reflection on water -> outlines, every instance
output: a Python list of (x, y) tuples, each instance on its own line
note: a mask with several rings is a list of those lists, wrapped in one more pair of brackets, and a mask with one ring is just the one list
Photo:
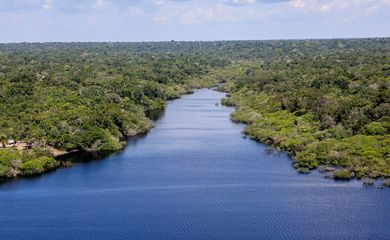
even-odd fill
[(86, 163), (91, 161), (95, 161), (105, 159), (114, 154), (120, 154), (120, 150), (119, 152), (101, 152), (103, 151), (97, 152), (80, 151), (78, 152), (71, 153), (61, 156), (57, 157), (57, 160), (62, 161), (69, 161), (73, 163)]
[(154, 121), (155, 121), (163, 117), (165, 113), (165, 111), (160, 110), (157, 110), (153, 111), (148, 111), (146, 114), (147, 117)]
[(113, 153), (77, 153), (66, 158), (77, 163), (74, 167), (61, 169), (32, 179), (21, 179), (4, 183), (0, 187), (0, 239), (195, 239), (373, 239), (390, 239), (390, 220), (389, 189), (380, 190), (372, 187), (363, 187), (360, 181), (339, 182), (323, 178), (317, 171), (307, 175), (299, 175), (292, 167), (292, 161), (287, 155), (242, 136), (243, 125), (230, 122), (229, 115), (234, 109), (214, 104), (225, 95), (211, 90), (202, 90), (169, 103), (165, 112), (155, 123), (155, 127), (148, 134), (130, 139), (125, 150)]

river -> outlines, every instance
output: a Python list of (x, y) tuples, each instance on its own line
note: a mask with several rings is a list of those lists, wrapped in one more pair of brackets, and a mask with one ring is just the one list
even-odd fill
[(232, 123), (228, 115), (235, 109), (215, 104), (225, 95), (212, 90), (204, 89), (170, 102), (164, 114), (155, 123), (155, 127), (147, 135), (130, 140), (124, 150), (95, 161), (84, 161), (71, 168), (65, 168), (31, 179), (18, 179), (0, 184), (0, 239), (168, 239), (361, 239), (390, 239), (390, 190), (371, 187), (363, 187), (361, 182), (355, 180), (343, 182), (326, 179), (316, 172), (306, 175), (300, 175), (293, 169), (291, 159), (285, 154), (272, 151), (269, 147), (242, 136), (243, 125)]

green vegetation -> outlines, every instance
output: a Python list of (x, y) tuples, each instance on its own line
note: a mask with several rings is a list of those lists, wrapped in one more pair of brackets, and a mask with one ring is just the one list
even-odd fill
[[(180, 45), (168, 44), (94, 43), (55, 43), (27, 44), (0, 44), (0, 148), (10, 139), (26, 142), (42, 148), (51, 147), (64, 151), (82, 150), (95, 151), (112, 151), (122, 148), (127, 137), (146, 132), (153, 126), (151, 121), (146, 115), (151, 112), (164, 110), (166, 100), (176, 98), (196, 88), (214, 85), (211, 81), (199, 80), (200, 76), (206, 74), (212, 69), (224, 66), (224, 62), (215, 57), (189, 53), (191, 44), (185, 48), (187, 53), (181, 51)], [(0, 178), (14, 176), (18, 174), (26, 175), (37, 174), (59, 165), (45, 158), (38, 158), (24, 163), (18, 168), (12, 168), (8, 160), (0, 161)], [(11, 152), (0, 151), (0, 157), (9, 156)], [(12, 159), (18, 159), (18, 151), (14, 151)]]
[(352, 176), (351, 172), (349, 170), (343, 169), (339, 169), (341, 170), (335, 170), (333, 173), (333, 175), (335, 179), (346, 180), (350, 179)]
[(21, 171), (22, 175), (33, 175), (45, 172), (45, 171), (53, 169), (59, 166), (58, 162), (52, 158), (48, 157), (38, 157), (40, 158), (30, 160), (25, 162), (19, 166), (19, 170)]
[(13, 177), (19, 175), (35, 175), (53, 169), (57, 168), (60, 164), (54, 158), (50, 157), (51, 153), (45, 149), (38, 148), (33, 150), (20, 151), (12, 149), (0, 149), (0, 180), (9, 177)]
[(308, 168), (299, 168), (297, 169), (298, 173), (302, 174), (306, 174), (310, 173), (310, 169)]
[[(51, 147), (66, 151), (78, 150), (101, 151), (110, 151), (122, 148), (127, 137), (145, 132), (153, 126), (147, 114), (164, 109), (167, 100), (176, 98), (199, 87), (217, 86), (229, 94), (222, 103), (238, 107), (231, 117), (234, 121), (248, 123), (245, 133), (255, 139), (289, 152), (295, 160), (294, 166), (302, 174), (321, 166), (340, 166), (349, 171), (349, 176), (378, 178), (390, 176), (390, 38), (373, 39), (349, 39), (327, 40), (189, 42), (133, 43), (84, 43), (0, 44), (0, 148), (10, 139), (31, 143), (35, 146), (44, 148)], [(0, 177), (15, 176), (15, 171), (19, 174), (33, 174), (57, 167), (55, 163), (39, 155), (33, 162), (23, 161), (23, 166), (13, 167), (11, 162), (19, 159), (20, 151), (6, 149), (0, 152)], [(334, 171), (334, 178), (342, 178), (344, 171)]]
[(341, 179), (368, 176), (373, 178), (390, 176), (390, 54), (390, 39), (356, 40), (281, 41), (273, 43), (275, 55), (269, 58), (265, 55), (261, 58), (249, 61), (244, 61), (228, 66), (224, 72), (217, 72), (218, 78), (227, 82), (220, 88), (229, 92), (228, 97), (222, 101), (225, 105), (237, 106), (237, 110), (232, 115), (232, 120), (249, 124), (244, 133), (262, 142), (273, 145), (290, 153), (296, 161), (294, 165), (301, 174), (307, 169), (314, 169), (321, 165), (328, 166), (341, 166), (349, 170), (335, 170), (334, 178)]

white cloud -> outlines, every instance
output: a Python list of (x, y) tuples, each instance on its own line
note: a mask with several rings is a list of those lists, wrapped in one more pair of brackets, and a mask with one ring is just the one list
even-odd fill
[(153, 4), (154, 3), (156, 5), (162, 5), (166, 3), (164, 0), (154, 0)]
[(108, 1), (104, 0), (96, 0), (95, 3), (95, 7), (97, 8), (101, 8), (105, 7), (108, 3)]
[(336, 11), (342, 11), (349, 10), (354, 12), (354, 14), (361, 13), (365, 12), (368, 8), (373, 9), (377, 9), (381, 7), (390, 7), (390, 0), (350, 0), (346, 1), (342, 0), (291, 0), (290, 3), (295, 9), (302, 10), (306, 13), (317, 12), (321, 12), (325, 13), (331, 10)]
[(43, 4), (42, 5), (42, 9), (47, 10), (49, 10), (53, 8), (53, 5), (52, 0), (45, 0)]
[(180, 18), (181, 22), (185, 24), (194, 24), (202, 22), (205, 20), (208, 20), (213, 18), (214, 13), (213, 9), (207, 9), (200, 8), (196, 9), (191, 9), (183, 14)]
[[(46, 36), (55, 40), (67, 39), (71, 38), (75, 40), (116, 38), (124, 40), (160, 39), (166, 39), (164, 34), (188, 40), (195, 39), (219, 39), (250, 38), (254, 39), (275, 38), (293, 38), (328, 37), (385, 36), (390, 34), (388, 26), (390, 7), (390, 0), (217, 0), (11, 0), (0, 0), (0, 33), (0, 41), (7, 41), (11, 39), (27, 40), (33, 38), (40, 40)], [(45, 30), (44, 23), (51, 22), (50, 29)], [(122, 31), (125, 29), (140, 29), (137, 31)], [(67, 30), (70, 34), (64, 34), (63, 28)], [(36, 34), (38, 27), (41, 34)], [(129, 39), (125, 37), (128, 32), (133, 34), (128, 34)], [(17, 32), (13, 29), (22, 29)]]
[(104, 4), (104, 0), (96, 0), (95, 3), (96, 6), (99, 7), (103, 6)]
[(331, 9), (331, 5), (327, 4), (325, 4), (321, 6), (320, 11), (323, 12), (327, 12)]
[(255, 0), (224, 0), (223, 2), (231, 4), (239, 5), (252, 4), (258, 2)]
[(306, 5), (305, 1), (303, 0), (292, 0), (291, 3), (294, 8), (304, 8)]

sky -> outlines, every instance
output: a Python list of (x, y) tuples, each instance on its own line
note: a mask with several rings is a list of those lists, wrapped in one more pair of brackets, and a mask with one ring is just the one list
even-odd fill
[(0, 0), (0, 42), (40, 42), (121, 41), (131, 42), (148, 41), (167, 41), (174, 40), (178, 41), (241, 40), (332, 38), (390, 37), (390, 0), (196, 0), (62, 0)]

